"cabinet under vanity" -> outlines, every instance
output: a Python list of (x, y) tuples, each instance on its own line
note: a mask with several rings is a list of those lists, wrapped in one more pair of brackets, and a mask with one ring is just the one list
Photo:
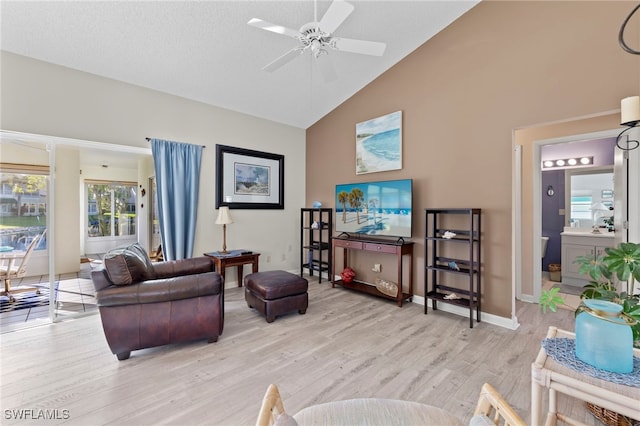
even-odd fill
[(579, 273), (579, 265), (574, 263), (576, 258), (580, 256), (601, 256), (605, 255), (605, 248), (615, 246), (615, 233), (604, 230), (595, 234), (590, 231), (581, 231), (566, 231), (561, 233), (561, 243), (562, 283), (571, 286), (581, 287), (589, 283), (589, 278)]

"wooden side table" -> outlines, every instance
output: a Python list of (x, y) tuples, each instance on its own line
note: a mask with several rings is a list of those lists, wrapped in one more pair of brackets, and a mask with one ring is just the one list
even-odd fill
[(243, 250), (233, 250), (226, 254), (218, 252), (203, 253), (212, 259), (216, 267), (216, 271), (225, 279), (225, 269), (228, 267), (237, 266), (238, 287), (242, 287), (243, 283), (242, 278), (244, 265), (248, 264), (252, 264), (252, 272), (254, 273), (258, 272), (259, 264), (259, 259), (260, 253), (250, 252)]
[[(588, 402), (640, 421), (640, 388), (622, 385), (589, 376), (578, 372), (557, 362), (547, 355), (542, 347), (532, 365), (531, 374), (532, 382), (531, 425), (557, 425), (557, 419), (572, 425), (582, 424), (562, 414), (557, 412), (557, 392)], [(546, 338), (575, 338), (575, 334), (555, 327), (550, 327)], [(548, 388), (549, 397), (548, 412), (545, 423), (542, 423), (542, 392), (545, 387)], [(640, 356), (640, 350), (634, 349), (634, 356)]]

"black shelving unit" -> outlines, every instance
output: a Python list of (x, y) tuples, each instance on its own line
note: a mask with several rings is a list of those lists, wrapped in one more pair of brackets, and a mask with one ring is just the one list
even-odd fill
[[(427, 300), (431, 298), (433, 310), (437, 310), (437, 303), (441, 302), (464, 307), (469, 309), (470, 328), (473, 328), (473, 311), (476, 310), (476, 320), (480, 323), (481, 298), (481, 209), (473, 208), (451, 208), (449, 209), (425, 209), (425, 257), (428, 261), (425, 273), (425, 302), (424, 313), (427, 314)], [(455, 279), (455, 275), (464, 277), (463, 281)], [(468, 282), (468, 286), (457, 284), (461, 281)], [(450, 280), (456, 282), (456, 286), (446, 283)], [(444, 225), (453, 225), (453, 228), (448, 228)], [(456, 235), (451, 236), (448, 232)]]
[(318, 275), (318, 283), (322, 282), (322, 274), (325, 273), (328, 275), (331, 270), (332, 255), (331, 238), (333, 209), (329, 208), (301, 208), (301, 242), (300, 275), (302, 276), (306, 268), (309, 275), (313, 276), (316, 271)]

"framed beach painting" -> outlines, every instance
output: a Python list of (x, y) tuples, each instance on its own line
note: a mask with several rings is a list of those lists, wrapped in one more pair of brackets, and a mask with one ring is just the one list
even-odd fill
[(284, 209), (284, 156), (270, 153), (222, 145), (216, 145), (216, 208), (227, 206), (231, 209)]
[(356, 124), (356, 175), (361, 174), (393, 170), (398, 170), (402, 168), (402, 111), (398, 111), (389, 114)]

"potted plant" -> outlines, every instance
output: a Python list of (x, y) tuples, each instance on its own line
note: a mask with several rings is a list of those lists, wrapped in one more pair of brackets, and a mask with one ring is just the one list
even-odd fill
[[(585, 286), (580, 299), (593, 299), (609, 301), (622, 305), (622, 312), (636, 321), (635, 325), (631, 325), (635, 347), (640, 347), (640, 290), (635, 290), (635, 281), (640, 282), (640, 243), (624, 242), (613, 248), (605, 248), (605, 256), (583, 256), (576, 258), (575, 262), (579, 265), (579, 272), (589, 277), (592, 281)], [(550, 310), (555, 313), (558, 305), (566, 304), (563, 298), (559, 294), (559, 288), (555, 287), (547, 291), (543, 290), (539, 302), (543, 312)], [(583, 309), (579, 306), (575, 310), (577, 315)], [(622, 288), (618, 291), (617, 280)]]
[[(640, 347), (640, 290), (635, 290), (635, 281), (640, 282), (640, 244), (628, 242), (620, 244), (614, 248), (606, 248), (604, 256), (586, 256), (578, 257), (575, 261), (579, 266), (580, 273), (587, 275), (592, 281), (585, 286), (580, 299), (594, 299), (612, 302), (622, 306), (622, 311), (627, 317), (635, 320), (635, 324), (630, 325), (633, 336), (633, 343), (634, 347)], [(617, 413), (591, 403), (587, 403), (587, 408), (594, 416), (607, 425), (630, 424), (632, 420)], [(543, 291), (539, 301), (544, 314), (548, 309), (555, 313), (558, 305), (566, 304), (563, 298), (558, 294), (560, 289), (555, 287), (547, 291)], [(583, 311), (582, 303), (575, 311), (576, 316)], [(616, 279), (619, 281), (621, 288), (618, 292)]]

